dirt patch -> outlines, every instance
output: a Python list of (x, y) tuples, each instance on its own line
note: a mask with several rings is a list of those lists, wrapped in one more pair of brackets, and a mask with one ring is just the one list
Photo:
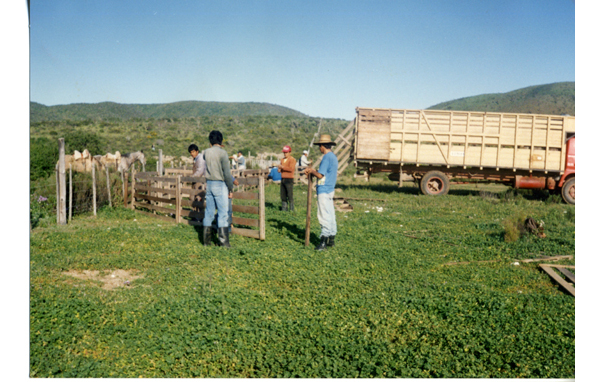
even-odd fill
[(126, 270), (116, 269), (118, 270), (98, 271), (89, 271), (91, 270), (77, 271), (73, 270), (65, 272), (63, 274), (83, 280), (101, 281), (102, 285), (101, 289), (110, 290), (121, 287), (130, 287), (133, 280), (144, 277), (141, 275), (137, 275), (137, 270)]

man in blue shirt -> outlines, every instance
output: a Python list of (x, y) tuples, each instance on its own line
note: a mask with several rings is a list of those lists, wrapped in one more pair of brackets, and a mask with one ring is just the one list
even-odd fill
[(318, 178), (316, 187), (318, 210), (318, 218), (321, 228), (321, 242), (315, 249), (320, 251), (335, 245), (334, 241), (337, 230), (335, 211), (333, 199), (337, 179), (338, 159), (331, 149), (336, 143), (332, 141), (330, 135), (322, 134), (318, 142), (313, 143), (319, 146), (319, 150), (324, 155), (320, 164), (318, 171), (309, 167), (304, 171), (308, 176), (313, 175)]

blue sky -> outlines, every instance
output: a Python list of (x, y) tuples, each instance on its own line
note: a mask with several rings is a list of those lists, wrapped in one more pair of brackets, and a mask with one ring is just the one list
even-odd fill
[(47, 105), (111, 101), (122, 103), (160, 103), (190, 100), (233, 102), (266, 102), (285, 106), (316, 117), (353, 119), (355, 107), (426, 108), (440, 102), (480, 94), (505, 92), (532, 85), (575, 80), (575, 5), (572, 0), (400, 1), (306, 1), (250, 1), (32, 0), (30, 19), (30, 100)]

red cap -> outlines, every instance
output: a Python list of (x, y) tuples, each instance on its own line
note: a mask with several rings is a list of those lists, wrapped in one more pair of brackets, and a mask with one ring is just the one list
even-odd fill
[(291, 147), (287, 145), (285, 147), (284, 145), (282, 152), (286, 153), (287, 152), (291, 152)]

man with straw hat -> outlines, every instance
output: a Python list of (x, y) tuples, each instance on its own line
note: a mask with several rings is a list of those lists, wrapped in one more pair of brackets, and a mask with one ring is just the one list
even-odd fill
[(304, 170), (307, 176), (313, 175), (318, 179), (316, 187), (318, 210), (318, 218), (321, 228), (321, 242), (315, 249), (320, 251), (334, 246), (334, 241), (337, 230), (335, 211), (333, 198), (337, 179), (338, 161), (336, 156), (332, 151), (332, 147), (337, 144), (332, 141), (330, 135), (326, 134), (322, 134), (318, 142), (313, 143), (319, 146), (319, 150), (324, 155), (320, 163), (318, 171), (310, 167)]

